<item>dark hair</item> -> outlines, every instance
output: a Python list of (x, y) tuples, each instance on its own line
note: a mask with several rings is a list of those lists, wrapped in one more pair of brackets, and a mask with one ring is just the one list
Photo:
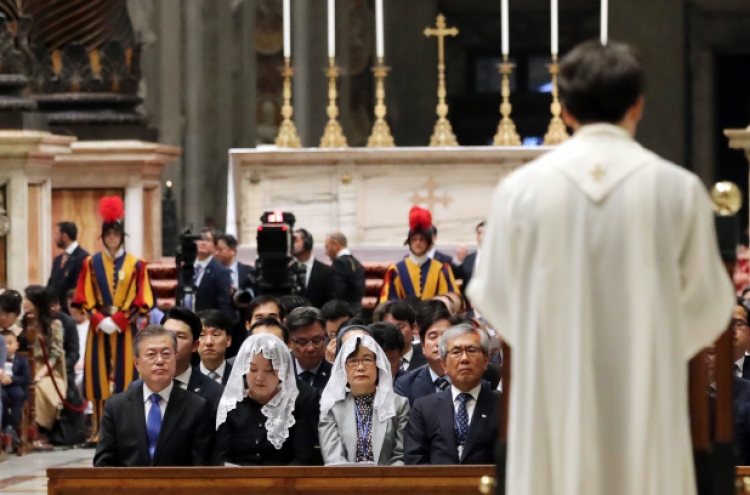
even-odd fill
[(382, 321), (385, 311), (387, 307), (392, 301), (385, 301), (387, 302), (378, 303), (374, 309), (372, 315), (372, 321), (377, 322)]
[(342, 340), (344, 335), (349, 332), (355, 330), (362, 330), (366, 332), (370, 335), (372, 335), (370, 330), (361, 320), (357, 319), (351, 319), (347, 321), (342, 323), (337, 331), (336, 340), (336, 352), (337, 356), (341, 349), (343, 344)]
[(56, 303), (60, 304), (61, 300), (60, 295), (56, 288), (48, 285), (45, 289), (47, 296), (49, 305)]
[(278, 298), (271, 296), (266, 295), (262, 295), (254, 298), (246, 308), (246, 321), (252, 320), (253, 314), (257, 308), (265, 304), (270, 303), (275, 304), (278, 310), (280, 319), (283, 320), (285, 316), (285, 310), (284, 306)]
[(12, 337), (17, 339), (18, 338), (14, 332), (10, 330), (2, 330), (4, 331), (0, 332), (0, 336), (1, 336), (7, 339), (8, 337), (12, 336)]
[(401, 301), (392, 301), (387, 304), (382, 314), (382, 318), (389, 314), (396, 320), (407, 321), (412, 327), (415, 323), (416, 317), (416, 313), (412, 307), (408, 303)]
[(419, 297), (414, 296), (410, 296), (400, 301), (409, 305), (415, 312), (416, 313), (420, 307), (423, 302)]
[(419, 332), (420, 340), (424, 342), (426, 334), (430, 327), (440, 320), (445, 320), (449, 321), (451, 326), (461, 323), (463, 320), (454, 317), (443, 304), (438, 301), (435, 302), (439, 303), (443, 308), (422, 311), (418, 312), (416, 322), (419, 327)]
[(214, 244), (217, 245), (219, 241), (223, 241), (229, 249), (236, 249), (238, 245), (238, 242), (236, 238), (230, 234), (222, 234), (214, 237)]
[(57, 224), (60, 234), (66, 234), (71, 241), (76, 241), (77, 237), (78, 230), (75, 224), (71, 222), (64, 221)]
[(395, 350), (402, 351), (405, 344), (405, 340), (403, 334), (395, 324), (383, 322), (374, 323), (369, 326), (371, 332), (374, 339), (380, 346), (384, 352), (389, 352)]
[(750, 285), (746, 285), (742, 290), (742, 294), (743, 298), (749, 291), (750, 293)]
[(750, 304), (745, 300), (741, 297), (737, 297), (736, 299), (736, 303), (737, 305), (742, 307), (745, 313), (745, 317), (746, 321), (750, 323)]
[[(24, 292), (26, 297), (36, 309), (37, 319), (42, 328), (42, 332), (45, 337), (49, 337), (51, 330), (52, 319), (50, 305), (47, 292), (44, 286), (37, 285), (31, 285), (26, 288)], [(23, 329), (26, 330), (28, 323), (26, 318), (23, 319)]]
[(295, 232), (300, 234), (302, 238), (303, 242), (303, 247), (304, 251), (312, 251), (313, 247), (313, 237), (307, 230), (303, 228), (298, 228)]
[(155, 338), (165, 336), (169, 336), (171, 341), (172, 341), (175, 352), (177, 351), (177, 340), (175, 335), (171, 332), (165, 329), (163, 325), (150, 324), (136, 334), (133, 343), (134, 354), (137, 358), (140, 354), (140, 345), (143, 340), (150, 338)]
[(485, 221), (481, 221), (476, 227), (475, 230), (479, 230), (478, 229), (485, 226)]
[(202, 325), (201, 320), (195, 313), (188, 309), (183, 307), (173, 307), (166, 312), (160, 323), (164, 325), (167, 320), (172, 319), (183, 322), (188, 325), (193, 336), (193, 342), (195, 342), (199, 339), (202, 329)]
[(285, 314), (288, 315), (294, 310), (301, 307), (311, 307), (311, 304), (309, 300), (301, 296), (297, 295), (284, 295), (279, 298), (279, 301)]
[(228, 334), (232, 325), (231, 319), (222, 311), (213, 309), (211, 310), (205, 310), (197, 314), (201, 322), (202, 327), (206, 327), (221, 330)]
[(317, 322), (325, 332), (326, 323), (322, 316), (321, 312), (317, 308), (311, 307), (301, 307), (295, 309), (286, 317), (285, 322), (290, 332), (291, 333), (301, 327), (307, 326)]
[(582, 124), (601, 122), (618, 123), (624, 118), (626, 113), (644, 92), (645, 84), (645, 74), (635, 48), (623, 43), (610, 41), (603, 47), (599, 40), (592, 40), (578, 45), (561, 61), (558, 82), (560, 100), (569, 113)]
[(0, 294), (0, 310), (6, 313), (11, 313), (19, 315), (21, 314), (22, 297), (20, 293), (14, 290), (6, 290), (4, 293)]
[(347, 302), (340, 300), (331, 300), (324, 305), (321, 310), (323, 318), (327, 321), (333, 321), (344, 317), (351, 318), (355, 315), (352, 309)]
[(290, 336), (290, 332), (286, 325), (282, 323), (274, 318), (266, 317), (268, 318), (262, 318), (254, 322), (251, 326), (249, 330), (249, 335), (253, 335), (254, 331), (257, 327), (263, 326), (276, 327), (280, 329), (282, 333), (284, 343), (288, 345)]

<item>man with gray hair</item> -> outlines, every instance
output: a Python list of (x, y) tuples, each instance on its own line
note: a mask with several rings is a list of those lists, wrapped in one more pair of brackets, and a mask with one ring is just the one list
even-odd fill
[(361, 263), (353, 256), (351, 251), (347, 248), (347, 240), (343, 233), (339, 232), (335, 232), (328, 235), (325, 242), (325, 246), (327, 254), (332, 262), (332, 266), (338, 279), (339, 295), (340, 299), (348, 303), (355, 314), (361, 311), (362, 300), (365, 294), (365, 282), (366, 276), (365, 271)]
[(429, 395), (416, 400), (404, 435), (404, 460), (406, 465), (427, 464), (440, 465), (447, 464), (460, 465), (494, 464), (494, 447), (498, 432), (498, 392), (492, 390), (487, 382), (483, 382), (482, 377), (489, 363), (489, 337), (483, 330), (474, 328), (468, 324), (460, 324), (445, 331), (442, 335), (439, 348), (443, 366), (451, 380), (451, 387), (441, 392)]

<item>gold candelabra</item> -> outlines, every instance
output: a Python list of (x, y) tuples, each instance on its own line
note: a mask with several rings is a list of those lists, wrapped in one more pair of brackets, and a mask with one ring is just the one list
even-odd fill
[(285, 65), (281, 72), (284, 78), (283, 89), (283, 96), (284, 102), (281, 112), (284, 119), (281, 124), (278, 135), (275, 142), (278, 147), (285, 148), (301, 148), (301, 142), (294, 123), (291, 119), (293, 112), (293, 108), (291, 104), (292, 91), (291, 86), (291, 79), (294, 74), (294, 70), (291, 66), (291, 62), (289, 57), (285, 57)]
[(327, 114), (329, 119), (326, 125), (324, 134), (321, 140), (320, 148), (344, 148), (348, 147), (347, 141), (340, 124), (337, 119), (339, 112), (337, 105), (337, 91), (336, 80), (340, 73), (338, 68), (335, 64), (335, 60), (332, 56), (329, 60), (329, 67), (326, 74), (329, 79), (329, 104), (327, 108)]
[(501, 90), (502, 100), (500, 111), (502, 118), (499, 124), (497, 133), (494, 138), (494, 146), (521, 146), (521, 140), (511, 116), (512, 106), (509, 100), (510, 94), (510, 86), (509, 77), (516, 65), (508, 62), (508, 55), (504, 55), (503, 63), (499, 64), (499, 70), (502, 75), (502, 85)]
[(549, 66), (549, 71), (552, 77), (552, 96), (553, 100), (551, 106), (552, 118), (545, 136), (544, 141), (544, 145), (556, 145), (566, 141), (569, 137), (566, 127), (561, 117), (561, 105), (559, 101), (557, 77), (559, 73), (559, 66), (556, 53), (552, 57), (552, 62)]
[(394, 147), (395, 143), (385, 118), (387, 110), (385, 103), (385, 88), (384, 81), (390, 69), (384, 65), (384, 59), (379, 57), (377, 66), (372, 69), (376, 79), (376, 101), (375, 112), (376, 120), (373, 126), (372, 133), (368, 140), (368, 147), (374, 148), (379, 147)]
[(460, 31), (456, 28), (447, 28), (445, 18), (441, 13), (437, 19), (437, 29), (427, 28), (424, 31), (425, 36), (429, 37), (434, 36), (438, 38), (438, 96), (439, 102), (437, 108), (437, 112), (438, 120), (435, 126), (430, 145), (434, 147), (441, 146), (458, 146), (457, 139), (452, 130), (452, 126), (447, 118), (448, 112), (448, 106), (446, 102), (447, 93), (445, 79), (445, 66), (444, 45), (446, 36), (457, 36)]

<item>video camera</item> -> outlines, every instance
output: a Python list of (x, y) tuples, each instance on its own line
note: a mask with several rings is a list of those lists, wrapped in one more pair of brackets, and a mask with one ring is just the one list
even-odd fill
[(178, 284), (176, 298), (176, 306), (188, 307), (189, 309), (193, 309), (194, 303), (194, 296), (196, 289), (194, 282), (195, 267), (194, 267), (197, 256), (197, 247), (196, 242), (204, 239), (204, 235), (200, 234), (193, 234), (188, 227), (179, 236), (176, 254), (176, 261)]
[(293, 229), (296, 220), (294, 214), (287, 212), (274, 211), (264, 213), (261, 218), (261, 223), (257, 231), (257, 245), (256, 276), (255, 283), (257, 295), (274, 295), (278, 296), (298, 293), (302, 291), (305, 272), (305, 268), (297, 263), (293, 256)]

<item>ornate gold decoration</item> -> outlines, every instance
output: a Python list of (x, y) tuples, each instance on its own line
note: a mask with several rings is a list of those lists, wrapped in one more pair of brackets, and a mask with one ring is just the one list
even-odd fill
[(590, 173), (595, 182), (600, 182), (606, 174), (607, 172), (601, 166), (597, 164), (593, 170)]
[(430, 146), (458, 146), (458, 142), (452, 130), (452, 127), (447, 118), (449, 108), (446, 102), (447, 93), (445, 79), (445, 63), (444, 44), (446, 36), (457, 36), (460, 31), (456, 28), (447, 28), (445, 17), (441, 13), (437, 18), (437, 29), (427, 28), (424, 31), (425, 36), (430, 37), (435, 36), (438, 40), (438, 76), (439, 80), (438, 91), (438, 96), (439, 102), (437, 108), (438, 121), (435, 126), (433, 134), (431, 138)]
[(278, 135), (275, 142), (278, 147), (285, 148), (301, 148), (301, 142), (294, 123), (291, 119), (293, 112), (293, 108), (291, 104), (292, 91), (291, 86), (291, 79), (294, 74), (294, 70), (291, 66), (291, 62), (289, 57), (285, 57), (285, 65), (281, 73), (284, 78), (283, 89), (283, 95), (284, 103), (282, 107), (281, 113), (284, 118), (281, 124)]
[(552, 96), (553, 100), (551, 107), (552, 118), (545, 136), (544, 141), (544, 145), (556, 145), (565, 141), (570, 137), (567, 131), (565, 124), (560, 116), (561, 114), (561, 105), (559, 101), (558, 92), (557, 76), (559, 73), (559, 67), (557, 55), (552, 55), (552, 62), (549, 66), (549, 71), (552, 77)]
[(351, 174), (347, 173), (345, 173), (345, 174), (341, 176), (341, 183), (344, 185), (350, 185), (352, 182), (353, 178)]
[(499, 69), (502, 76), (502, 81), (501, 94), (503, 99), (500, 107), (500, 111), (502, 118), (499, 124), (497, 133), (494, 138), (494, 146), (520, 146), (522, 143), (513, 121), (510, 117), (512, 109), (512, 106), (509, 100), (510, 92), (510, 86), (509, 77), (516, 64), (509, 63), (507, 54), (505, 54), (503, 63), (499, 64)]
[(713, 204), (714, 212), (721, 216), (729, 216), (737, 213), (741, 209), (743, 201), (742, 193), (738, 186), (732, 182), (728, 181), (716, 183), (712, 189), (711, 194), (711, 199)]
[(368, 147), (376, 148), (377, 147), (394, 147), (395, 144), (388, 125), (385, 119), (387, 109), (385, 103), (385, 90), (384, 81), (390, 69), (384, 65), (384, 59), (379, 57), (377, 66), (372, 69), (376, 79), (376, 101), (375, 112), (376, 120), (373, 126), (372, 133), (368, 140)]
[(447, 195), (446, 191), (442, 197), (435, 196), (435, 193), (438, 187), (438, 184), (434, 182), (433, 178), (429, 177), (428, 181), (421, 187), (427, 190), (427, 196), (421, 196), (419, 192), (415, 192), (411, 199), (412, 205), (426, 204), (428, 209), (433, 212), (436, 204), (442, 204), (445, 208), (455, 200)]
[(334, 58), (329, 58), (329, 67), (326, 74), (329, 79), (329, 104), (327, 108), (327, 114), (329, 119), (326, 125), (324, 134), (321, 140), (320, 148), (347, 148), (348, 145), (341, 126), (337, 119), (339, 112), (337, 105), (337, 91), (336, 80), (340, 73), (338, 67), (336, 67)]

